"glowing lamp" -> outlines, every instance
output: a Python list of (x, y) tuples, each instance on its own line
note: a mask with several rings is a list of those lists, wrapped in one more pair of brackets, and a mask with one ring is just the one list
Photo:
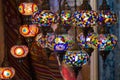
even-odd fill
[(111, 34), (100, 34), (98, 38), (99, 38), (98, 41), (99, 39), (98, 44), (98, 50), (102, 51), (106, 51), (113, 50), (115, 47), (117, 43), (117, 37), (115, 35)]
[(39, 28), (36, 26), (38, 25), (32, 24), (30, 25), (24, 25), (20, 26), (19, 31), (22, 36), (27, 37), (32, 37), (36, 36), (37, 32), (38, 34)]
[(15, 69), (12, 67), (4, 67), (0, 68), (0, 79), (10, 79), (14, 77), (15, 73)]
[(11, 48), (11, 52), (12, 56), (14, 56), (16, 58), (22, 58), (27, 56), (28, 52), (29, 51), (27, 46), (21, 45), (16, 45)]
[(98, 24), (101, 25), (105, 24), (110, 25), (115, 24), (117, 22), (117, 18), (116, 14), (112, 12), (109, 10), (102, 10), (99, 12), (98, 19)]
[(91, 27), (95, 25), (97, 21), (98, 15), (95, 11), (79, 10), (81, 11), (76, 11), (73, 15), (73, 20), (72, 20), (74, 25), (76, 26), (83, 27)]
[(33, 13), (34, 12), (38, 10), (38, 8), (36, 4), (34, 3), (22, 3), (20, 4), (18, 9), (21, 14), (24, 15), (32, 15)]
[(89, 55), (84, 51), (80, 50), (82, 51), (67, 51), (65, 54), (63, 61), (70, 66), (75, 67), (82, 67), (82, 65), (85, 65), (89, 59)]

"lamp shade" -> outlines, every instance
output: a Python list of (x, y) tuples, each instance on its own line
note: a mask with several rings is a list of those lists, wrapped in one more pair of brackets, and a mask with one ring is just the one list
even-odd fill
[(21, 14), (24, 15), (32, 15), (33, 13), (34, 12), (38, 10), (38, 8), (36, 4), (34, 3), (27, 3), (25, 2), (20, 4), (18, 9)]
[(77, 35), (77, 40), (79, 44), (82, 48), (97, 48), (98, 44), (98, 35), (95, 33), (88, 33), (86, 37), (85, 37), (83, 33), (81, 33)]
[(52, 23), (56, 23), (57, 21), (57, 15), (54, 13), (48, 10), (45, 10), (41, 11), (39, 14), (38, 12), (37, 18), (33, 18), (33, 21), (37, 23), (42, 27), (43, 26), (48, 27), (46, 26), (51, 26)]
[(14, 77), (15, 73), (15, 69), (12, 67), (0, 67), (0, 79), (10, 79)]
[(42, 46), (40, 47), (45, 48), (47, 47), (46, 42), (46, 36), (41, 33), (37, 34), (37, 36), (35, 38), (35, 40), (38, 46)]
[(98, 14), (96, 12), (91, 10), (92, 11), (86, 10), (79, 10), (81, 11), (76, 11), (73, 15), (73, 20), (72, 20), (74, 25), (76, 26), (83, 27), (91, 27), (96, 24), (98, 16)]
[(37, 10), (39, 11), (34, 12), (31, 17), (31, 20), (33, 24), (38, 24), (36, 23), (40, 22), (40, 16), (41, 10)]
[(33, 24), (29, 25), (25, 24), (25, 25), (20, 26), (19, 31), (22, 36), (27, 37), (32, 37), (36, 36), (37, 32), (38, 34), (39, 28), (38, 29), (37, 25)]
[(115, 47), (117, 43), (117, 37), (115, 35), (111, 34), (100, 34), (98, 38), (99, 38), (98, 41), (99, 39), (98, 44), (98, 50), (101, 51), (106, 51), (113, 50)]
[(55, 42), (54, 43), (56, 36), (54, 33), (47, 33), (46, 38), (47, 43), (46, 41), (46, 43), (47, 47), (51, 50), (54, 50)]
[(82, 51), (67, 51), (65, 54), (63, 61), (70, 66), (75, 67), (82, 67), (82, 65), (86, 64), (89, 59), (89, 55), (84, 51), (80, 50)]
[(27, 46), (23, 45), (14, 45), (13, 48), (12, 46), (10, 51), (13, 57), (14, 56), (16, 58), (22, 58), (26, 57), (29, 51)]
[(66, 25), (71, 25), (72, 21), (72, 12), (68, 11), (62, 11), (61, 13), (61, 17), (60, 17), (62, 24), (63, 25), (68, 26)]
[(98, 24), (101, 25), (105, 24), (110, 25), (115, 24), (117, 21), (117, 17), (115, 13), (109, 10), (102, 10), (99, 12), (98, 19)]
[(62, 35), (57, 35), (55, 39), (55, 43), (54, 48), (55, 51), (65, 51), (72, 48), (74, 43), (74, 41), (73, 37), (67, 34), (60, 34)]

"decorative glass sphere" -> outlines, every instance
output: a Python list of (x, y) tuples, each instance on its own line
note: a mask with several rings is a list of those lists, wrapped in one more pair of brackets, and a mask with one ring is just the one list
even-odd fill
[(55, 42), (54, 43), (56, 36), (54, 33), (47, 33), (46, 38), (46, 42), (47, 48), (51, 49), (49, 50), (54, 50)]
[(40, 22), (40, 16), (41, 10), (39, 10), (35, 12), (32, 14), (31, 20), (33, 24), (38, 24), (36, 23)]
[(40, 12), (40, 15), (38, 11), (38, 13), (37, 18), (33, 18), (34, 20), (33, 21), (37, 23), (42, 27), (43, 26), (48, 27), (46, 26), (51, 26), (52, 23), (56, 23), (57, 21), (57, 15), (54, 13), (48, 10), (44, 10)]
[(72, 17), (71, 19), (72, 15), (71, 13), (73, 12), (67, 11), (62, 11), (61, 13), (61, 17), (60, 17), (62, 24), (67, 26), (70, 25), (71, 25), (72, 21)]
[(57, 35), (55, 39), (55, 43), (54, 48), (55, 51), (65, 51), (72, 48), (74, 43), (74, 41), (73, 37), (67, 34), (63, 34), (61, 35)]
[(29, 51), (27, 46), (23, 45), (16, 45), (12, 47), (10, 51), (11, 51), (12, 56), (14, 56), (16, 58), (21, 58), (26, 57)]
[(108, 10), (103, 10), (99, 12), (98, 19), (98, 24), (101, 25), (105, 24), (110, 25), (115, 24), (117, 21), (117, 17), (115, 13)]
[(82, 51), (67, 51), (63, 59), (64, 62), (69, 65), (73, 67), (82, 67), (82, 65), (86, 64), (89, 59), (89, 55), (84, 51), (80, 50)]
[(0, 70), (0, 79), (9, 79), (13, 78), (13, 77), (15, 74), (15, 69), (12, 67), (1, 67)]
[(111, 34), (100, 34), (98, 38), (99, 38), (98, 41), (98, 48), (100, 51), (104, 51), (113, 50), (115, 47), (117, 43), (117, 37), (115, 35)]
[(33, 24), (29, 25), (25, 24), (25, 25), (20, 26), (19, 31), (22, 36), (27, 37), (32, 37), (36, 36), (37, 32), (38, 34), (39, 28), (38, 29), (37, 25)]
[(36, 4), (34, 3), (24, 3), (26, 2), (20, 4), (18, 9), (21, 14), (24, 15), (32, 15), (33, 13), (34, 12), (38, 10), (38, 8)]
[(81, 27), (91, 27), (95, 25), (97, 21), (98, 15), (95, 11), (79, 10), (81, 11), (77, 11), (73, 14), (73, 18), (72, 22), (73, 20), (73, 25)]
[(78, 33), (77, 40), (79, 44), (82, 48), (96, 48), (98, 44), (98, 35), (94, 33), (88, 33), (88, 36), (87, 34), (86, 39), (83, 33), (80, 33), (79, 35)]
[(46, 43), (47, 41), (46, 40), (46, 36), (41, 33), (39, 33), (35, 38), (35, 40), (38, 46), (42, 46), (40, 47), (45, 48), (47, 47)]

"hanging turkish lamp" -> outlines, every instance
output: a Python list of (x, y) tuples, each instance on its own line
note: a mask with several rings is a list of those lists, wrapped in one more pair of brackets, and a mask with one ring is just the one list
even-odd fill
[(88, 60), (89, 60), (89, 56), (85, 51), (81, 50), (75, 50), (77, 51), (73, 50), (75, 51), (69, 50), (71, 51), (68, 50), (65, 54), (64, 59), (63, 57), (63, 62), (69, 66), (72, 67), (75, 72), (76, 76), (77, 76), (78, 73), (81, 69), (83, 65), (87, 64)]
[(56, 36), (55, 33), (47, 33), (46, 38), (46, 44), (47, 48), (48, 48), (53, 51), (54, 51), (55, 41)]
[(0, 67), (0, 79), (4, 80), (8, 79), (12, 79), (14, 77), (15, 73), (15, 69), (12, 67)]
[(31, 17), (31, 22), (34, 24), (38, 24), (39, 21), (40, 23), (40, 16), (41, 10), (37, 10), (39, 11), (34, 12)]
[(71, 35), (65, 34), (60, 34), (62, 35), (57, 35), (55, 39), (55, 43), (54, 48), (55, 51), (66, 51), (71, 48), (73, 47), (74, 41), (73, 37), (69, 36)]
[[(101, 57), (102, 55), (103, 61), (105, 61), (107, 57), (110, 52), (111, 51), (115, 48), (117, 44), (117, 40), (118, 40), (116, 36), (114, 35), (109, 33), (109, 29), (108, 31), (107, 29), (108, 33), (105, 31), (106, 27), (106, 26), (102, 27), (98, 27), (102, 30), (99, 32), (98, 41), (98, 49), (100, 52)], [(101, 29), (102, 28), (104, 29)], [(104, 30), (104, 31), (103, 32), (103, 30)], [(103, 65), (104, 65), (104, 64), (103, 63)]]
[(12, 56), (14, 56), (16, 58), (23, 58), (27, 56), (28, 52), (29, 51), (27, 46), (23, 45), (16, 45), (11, 48), (11, 52)]
[(66, 31), (66, 32), (71, 28), (72, 24), (72, 12), (68, 10), (64, 10), (62, 11), (61, 12), (61, 19), (60, 17), (61, 21), (61, 24), (64, 28)]
[(99, 35), (98, 39), (99, 37), (98, 41), (99, 39), (98, 44), (98, 50), (101, 51), (110, 51), (114, 49), (117, 43), (117, 37), (115, 35), (111, 34), (99, 34)]
[(49, 10), (42, 10), (44, 11), (39, 11), (34, 13), (33, 16), (33, 23), (38, 23), (40, 27), (45, 26), (43, 27), (47, 27), (51, 26), (52, 23), (56, 23), (57, 17), (57, 15), (51, 11)]
[(103, 25), (104, 24), (108, 25), (112, 25), (116, 23), (117, 21), (117, 16), (114, 12), (110, 10), (110, 6), (108, 5), (106, 0), (103, 0), (102, 4), (99, 9), (100, 11), (99, 10), (98, 21), (98, 25)]
[(43, 48), (46, 48), (47, 46), (46, 44), (47, 40), (46, 42), (46, 36), (41, 33), (37, 34), (37, 36), (35, 38), (35, 43), (36, 41), (37, 45)]
[(27, 24), (20, 26), (19, 31), (22, 36), (27, 37), (33, 37), (37, 35), (39, 31), (39, 29), (36, 24), (32, 24), (28, 25)]
[(73, 25), (80, 27), (94, 27), (92, 26), (96, 25), (97, 17), (98, 16), (97, 12), (93, 11), (89, 3), (88, 4), (88, 0), (83, 0), (83, 2), (79, 9), (81, 9), (79, 11), (75, 11), (73, 15)]
[(27, 2), (29, 3), (25, 2), (23, 3), (21, 3), (18, 8), (19, 12), (23, 15), (32, 15), (36, 10), (37, 12), (38, 8), (36, 4), (35, 3)]
[(61, 25), (63, 26), (66, 31), (67, 32), (72, 26), (72, 12), (70, 6), (68, 5), (68, 1), (64, 0), (63, 7), (62, 6), (63, 10), (61, 11), (60, 18), (62, 20), (58, 20), (61, 21)]
[(93, 51), (98, 45), (98, 35), (95, 33), (88, 33), (88, 34), (85, 38), (84, 33), (81, 32), (80, 35), (79, 33), (77, 37), (78, 45), (82, 47), (81, 48), (88, 52), (89, 56), (91, 56), (91, 54)]
[(26, 45), (22, 45), (25, 43), (23, 39), (22, 40), (22, 36), (19, 35), (17, 40), (16, 45), (13, 45), (10, 50), (12, 56), (20, 60), (27, 56), (27, 55), (29, 51), (28, 47)]
[(57, 14), (56, 14), (49, 10), (44, 10), (42, 11), (41, 11), (40, 15), (38, 17), (38, 21), (37, 22), (41, 29), (41, 32), (42, 30), (44, 35), (45, 33), (45, 36), (48, 32), (52, 32), (49, 30), (53, 29), (51, 27), (52, 24), (56, 24), (57, 20)]

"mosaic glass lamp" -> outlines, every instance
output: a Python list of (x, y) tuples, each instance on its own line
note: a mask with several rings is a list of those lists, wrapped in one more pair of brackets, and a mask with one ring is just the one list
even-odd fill
[(36, 4), (35, 3), (31, 3), (23, 2), (25, 3), (21, 3), (18, 8), (19, 12), (23, 15), (32, 15), (36, 10), (37, 12), (38, 8)]
[(39, 29), (36, 24), (33, 24), (29, 25), (25, 24), (25, 25), (20, 26), (19, 31), (22, 36), (27, 37), (33, 37), (37, 35), (39, 31)]
[(48, 10), (42, 10), (44, 11), (39, 11), (34, 14), (32, 19), (33, 23), (38, 23), (40, 27), (46, 27), (51, 26), (52, 23), (56, 23), (57, 21), (57, 14), (54, 13)]
[(27, 46), (23, 45), (16, 45), (12, 47), (10, 51), (13, 57), (14, 56), (16, 58), (22, 58), (26, 57), (29, 51)]
[(15, 69), (12, 67), (0, 67), (0, 79), (4, 80), (2, 79), (6, 80), (7, 79), (12, 79), (14, 77), (15, 73)]
[(84, 33), (80, 32), (82, 33), (78, 34), (76, 38), (77, 38), (78, 44), (80, 47), (81, 45), (81, 48), (85, 50), (89, 55), (90, 56), (92, 55), (90, 54), (94, 51), (93, 50), (97, 48), (98, 44), (98, 35), (95, 33), (88, 33), (86, 37), (85, 38)]
[(98, 25), (104, 25), (102, 24), (107, 25), (112, 25), (116, 23), (117, 21), (117, 16), (114, 12), (110, 10), (110, 6), (108, 5), (106, 0), (103, 0), (103, 2), (99, 9), (100, 11), (99, 10), (98, 21)]
[(82, 27), (91, 27), (95, 25), (97, 20), (98, 15), (97, 12), (93, 11), (88, 1), (89, 0), (83, 0), (83, 2), (79, 9), (79, 11), (75, 11), (75, 13), (73, 15), (73, 23), (75, 26)]
[(73, 66), (82, 67), (82, 65), (85, 65), (89, 59), (89, 55), (84, 51), (80, 50), (81, 51), (70, 51), (68, 50), (65, 55), (63, 61), (70, 66), (75, 67)]
[(55, 51), (66, 51), (72, 47), (74, 43), (73, 37), (69, 36), (71, 35), (65, 34), (60, 34), (62, 35), (57, 35), (55, 39), (55, 43), (54, 48)]
[(35, 43), (36, 41), (37, 45), (43, 47), (41, 48), (46, 48), (47, 47), (46, 42), (46, 36), (41, 33), (37, 34), (37, 36), (35, 38)]
[(99, 37), (98, 42), (98, 50), (101, 51), (110, 51), (114, 49), (117, 43), (117, 37), (115, 35), (111, 34), (99, 34), (99, 35), (98, 39)]
[(74, 19), (73, 17), (73, 23), (75, 26), (82, 27), (91, 27), (95, 25), (96, 25), (97, 19), (97, 13), (96, 12), (91, 10), (92, 11), (88, 10), (79, 10), (81, 11), (76, 11), (73, 15)]

